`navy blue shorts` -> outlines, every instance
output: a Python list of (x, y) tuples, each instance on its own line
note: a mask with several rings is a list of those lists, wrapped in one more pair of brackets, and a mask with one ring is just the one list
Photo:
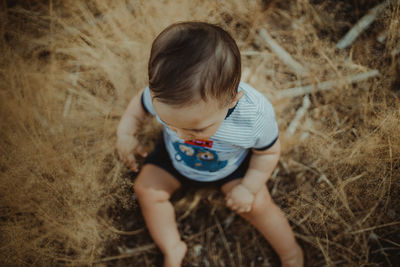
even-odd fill
[(239, 167), (232, 173), (226, 177), (220, 179), (216, 181), (208, 182), (202, 182), (190, 179), (179, 173), (174, 167), (165, 146), (164, 140), (162, 136), (161, 139), (156, 145), (154, 149), (148, 156), (145, 160), (143, 164), (152, 164), (157, 166), (165, 170), (169, 173), (180, 182), (182, 186), (195, 187), (215, 186), (220, 187), (226, 183), (231, 181), (237, 179), (243, 178), (249, 166), (250, 159), (251, 155), (251, 150), (248, 154)]

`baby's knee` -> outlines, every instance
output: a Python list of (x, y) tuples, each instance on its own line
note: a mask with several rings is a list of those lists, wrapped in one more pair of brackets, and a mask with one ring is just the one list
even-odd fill
[(252, 208), (250, 212), (251, 213), (256, 216), (263, 213), (270, 211), (276, 208), (276, 206), (269, 194), (268, 192), (263, 190), (264, 191), (261, 191), (257, 194), (253, 203)]
[(139, 201), (152, 202), (162, 202), (170, 199), (170, 194), (164, 190), (158, 189), (150, 184), (142, 177), (138, 177), (138, 178), (134, 183), (134, 190), (135, 194), (139, 200)]
[(147, 188), (146, 184), (142, 182), (143, 181), (139, 178), (137, 178), (134, 183), (133, 186), (134, 191), (135, 195), (139, 198), (142, 198), (142, 196), (145, 196), (148, 189)]

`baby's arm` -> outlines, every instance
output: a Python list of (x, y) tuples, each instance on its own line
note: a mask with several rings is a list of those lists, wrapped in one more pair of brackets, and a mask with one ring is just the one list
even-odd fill
[(268, 149), (263, 151), (255, 150), (253, 148), (253, 153), (251, 157), (249, 167), (244, 177), (240, 183), (232, 189), (230, 193), (227, 194), (227, 205), (234, 210), (241, 212), (249, 212), (255, 196), (260, 189), (265, 185), (276, 165), (280, 156), (280, 143), (278, 139), (273, 146)]
[(241, 184), (254, 194), (256, 194), (259, 190), (267, 181), (270, 177), (278, 162), (280, 155), (281, 148), (279, 139), (278, 138), (273, 146), (266, 150), (261, 151), (253, 149), (249, 167), (244, 178), (243, 179)]
[(138, 165), (135, 158), (134, 154), (137, 153), (144, 157), (147, 156), (147, 153), (134, 136), (134, 135), (138, 130), (144, 119), (148, 116), (146, 111), (142, 108), (141, 99), (142, 91), (133, 97), (123, 115), (118, 126), (117, 133), (117, 148), (118, 154), (121, 160), (129, 167), (134, 171), (138, 171)]
[(119, 135), (122, 134), (126, 134), (131, 135), (135, 133), (142, 122), (146, 117), (147, 115), (146, 111), (143, 108), (141, 102), (141, 98), (143, 91), (142, 89), (142, 91), (133, 97), (128, 105), (128, 106), (124, 113), (118, 126), (117, 134)]

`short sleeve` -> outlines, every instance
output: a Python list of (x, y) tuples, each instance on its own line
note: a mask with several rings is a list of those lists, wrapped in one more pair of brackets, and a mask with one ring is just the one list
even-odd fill
[(141, 102), (142, 106), (146, 112), (152, 114), (152, 115), (156, 115), (155, 109), (154, 109), (151, 98), (150, 91), (149, 87), (146, 87), (141, 96)]
[(259, 115), (256, 121), (255, 134), (256, 139), (253, 148), (256, 150), (265, 150), (273, 146), (277, 140), (279, 133), (278, 126), (272, 104), (264, 97), (261, 100), (261, 107), (259, 111)]

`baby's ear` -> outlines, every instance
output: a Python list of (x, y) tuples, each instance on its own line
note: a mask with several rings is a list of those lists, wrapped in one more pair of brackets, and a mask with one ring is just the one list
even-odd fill
[(234, 99), (232, 101), (229, 107), (229, 108), (233, 108), (236, 104), (239, 99), (243, 97), (244, 93), (243, 91), (239, 91), (236, 95)]

